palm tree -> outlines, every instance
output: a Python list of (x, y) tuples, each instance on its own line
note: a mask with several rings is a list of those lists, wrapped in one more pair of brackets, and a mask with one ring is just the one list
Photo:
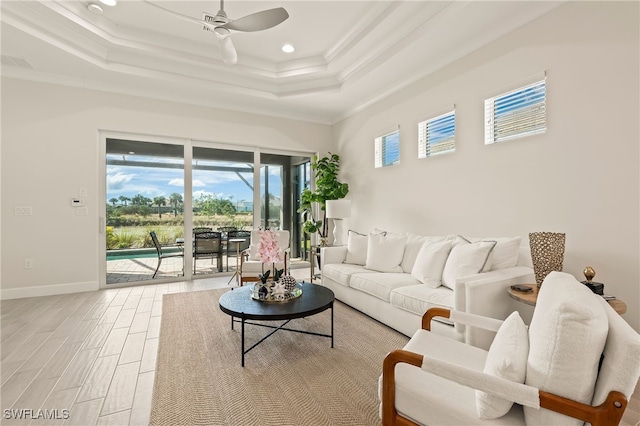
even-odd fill
[(177, 209), (179, 204), (183, 202), (183, 199), (181, 194), (177, 193), (172, 193), (169, 198), (170, 203), (173, 207), (174, 213), (174, 217), (178, 216), (177, 215)]
[(112, 198), (108, 201), (111, 202), (114, 207), (116, 206), (114, 205), (118, 202), (118, 198), (114, 198), (116, 197)]
[(157, 207), (158, 205), (158, 210), (159, 218), (161, 218), (161, 206), (165, 206), (166, 204), (166, 199), (164, 196), (160, 196), (158, 197), (154, 197), (153, 202)]
[(122, 195), (118, 197), (118, 198), (125, 207), (127, 206), (127, 201), (131, 201), (129, 200), (131, 199), (125, 196)]

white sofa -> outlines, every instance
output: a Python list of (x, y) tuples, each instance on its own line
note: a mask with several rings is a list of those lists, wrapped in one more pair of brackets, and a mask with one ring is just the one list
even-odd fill
[[(530, 254), (528, 247), (521, 245), (521, 237), (503, 238), (480, 238), (466, 239), (460, 236), (430, 237), (408, 234), (404, 235), (380, 233), (364, 235), (349, 231), (347, 246), (322, 248), (321, 257), (322, 284), (334, 292), (337, 299), (408, 336), (412, 336), (421, 326), (421, 318), (428, 308), (441, 307), (504, 320), (514, 309), (507, 292), (508, 287), (515, 284), (535, 283)], [(487, 350), (495, 333), (441, 320), (432, 326), (433, 331)]]

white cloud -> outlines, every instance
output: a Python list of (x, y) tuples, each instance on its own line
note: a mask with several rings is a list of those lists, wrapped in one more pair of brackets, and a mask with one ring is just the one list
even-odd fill
[[(177, 178), (170, 180), (167, 185), (173, 186), (184, 187), (184, 179), (182, 178)], [(192, 187), (202, 187), (206, 186), (205, 183), (200, 180), (196, 179), (195, 178), (192, 182)]]
[(135, 175), (133, 174), (126, 174), (118, 172), (114, 175), (107, 175), (107, 188), (111, 190), (119, 190), (123, 188), (126, 183), (130, 182)]

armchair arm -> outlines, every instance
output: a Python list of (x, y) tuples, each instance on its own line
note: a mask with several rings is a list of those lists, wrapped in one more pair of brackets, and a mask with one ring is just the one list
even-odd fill
[(406, 363), (420, 368), (430, 373), (471, 388), (489, 393), (508, 400), (537, 409), (544, 408), (588, 422), (595, 426), (610, 426), (617, 425), (621, 419), (627, 404), (627, 400), (621, 392), (612, 391), (604, 403), (595, 407), (537, 389), (527, 385), (517, 383), (481, 372), (404, 350), (396, 350), (387, 355), (383, 363), (382, 394), (382, 419), (383, 425), (413, 425), (414, 423), (398, 415), (395, 409), (395, 366), (400, 363)]
[(504, 321), (488, 317), (457, 311), (453, 311), (443, 308), (429, 308), (422, 317), (422, 328), (426, 330), (430, 331), (430, 324), (432, 319), (436, 317), (442, 317), (447, 318), (453, 322), (468, 325), (490, 331), (497, 332)]

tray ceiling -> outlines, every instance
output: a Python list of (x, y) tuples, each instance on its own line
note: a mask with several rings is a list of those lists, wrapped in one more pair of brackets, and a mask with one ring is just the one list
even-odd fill
[[(199, 105), (245, 111), (330, 124), (336, 122), (548, 12), (564, 2), (532, 1), (332, 1), (328, 0), (268, 1), (226, 0), (224, 9), (232, 20), (265, 9), (284, 6), (291, 17), (270, 30), (251, 33), (231, 32), (239, 62), (231, 67), (222, 63), (216, 37), (197, 25), (172, 17), (145, 1), (121, 0), (115, 7), (101, 6), (105, 13), (97, 16), (88, 10), (89, 1), (2, 1), (1, 8), (2, 75), (9, 77), (81, 87)], [(154, 1), (163, 7), (201, 20), (204, 11), (214, 15), (220, 7), (217, 1)], [(297, 50), (289, 55), (280, 50), (284, 43), (292, 43)]]

